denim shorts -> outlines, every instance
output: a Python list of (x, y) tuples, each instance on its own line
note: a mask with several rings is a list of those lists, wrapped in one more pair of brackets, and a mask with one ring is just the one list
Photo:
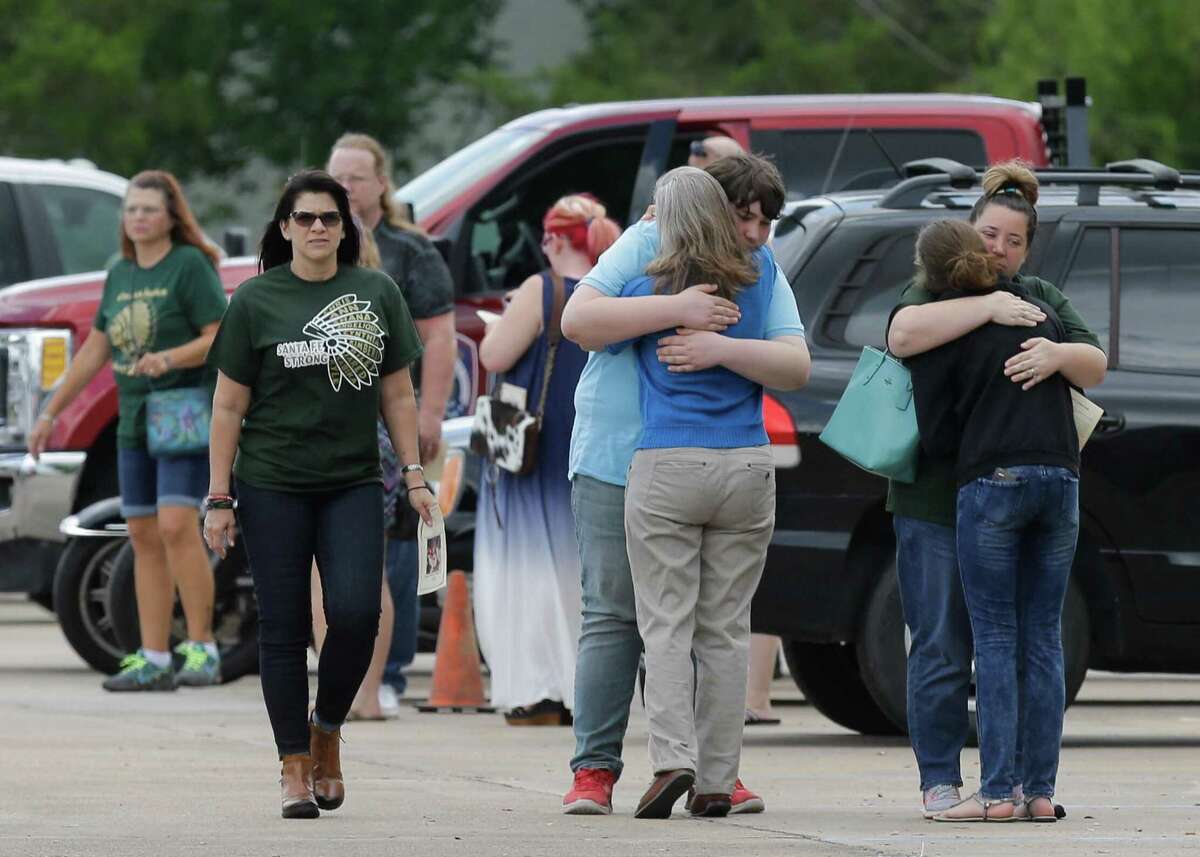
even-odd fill
[(124, 518), (156, 515), (159, 507), (168, 506), (200, 507), (207, 490), (209, 475), (207, 454), (202, 454), (165, 458), (151, 457), (145, 448), (118, 448), (118, 471), (121, 499), (121, 512)]

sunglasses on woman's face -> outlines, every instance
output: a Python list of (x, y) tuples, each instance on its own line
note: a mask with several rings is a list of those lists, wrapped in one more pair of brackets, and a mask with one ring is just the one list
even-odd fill
[(330, 229), (340, 225), (342, 221), (341, 213), (337, 210), (321, 212), (314, 212), (295, 210), (290, 213), (290, 218), (299, 226), (306, 229), (311, 227), (319, 218), (325, 228)]

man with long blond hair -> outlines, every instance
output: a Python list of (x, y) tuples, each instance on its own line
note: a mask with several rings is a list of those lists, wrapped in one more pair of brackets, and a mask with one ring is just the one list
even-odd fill
[[(408, 305), (425, 351), (413, 370), (413, 383), (419, 397), (418, 426), (421, 462), (436, 460), (441, 444), (441, 426), (453, 382), (457, 350), (454, 320), (454, 287), (447, 266), (429, 239), (400, 214), (392, 200), (391, 161), (379, 140), (363, 133), (345, 133), (333, 145), (326, 169), (347, 190), (353, 213), (374, 236), (383, 268), (397, 283)], [(385, 714), (394, 714), (408, 683), (404, 671), (415, 655), (419, 608), (416, 592), (417, 562), (415, 523), (407, 509), (399, 507), (397, 520), (389, 522), (387, 577), (396, 608), (391, 649), (380, 695)]]

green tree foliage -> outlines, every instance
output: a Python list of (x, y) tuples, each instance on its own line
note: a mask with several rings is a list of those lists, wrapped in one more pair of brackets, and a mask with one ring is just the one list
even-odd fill
[(206, 138), (211, 134), (218, 106), (217, 80), (223, 52), (203, 50), (194, 34), (205, 33), (214, 42), (228, 41), (219, 16), (208, 16), (205, 4), (189, 4), (175, 0), (162, 0), (152, 7), (142, 3), (45, 0), (0, 0), (0, 113), (0, 143), (8, 153), (41, 156), (86, 156), (124, 174), (151, 163), (181, 164), (211, 161)]
[(1200, 167), (1200, 115), (1195, 108), (1195, 89), (1200, 79), (1200, 7), (1190, 0), (1000, 0), (987, 20), (980, 38), (979, 86), (997, 95), (1029, 98), (1039, 77), (1085, 76), (1095, 105), (1089, 116), (1093, 161), (1097, 163), (1134, 157), (1150, 157), (1176, 165)]
[(974, 0), (864, 0), (837, 3), (766, 0), (732, 0), (719, 4), (697, 4), (692, 0), (579, 0), (593, 36), (588, 47), (554, 77), (553, 97), (558, 100), (590, 101), (641, 97), (830, 92), (926, 91), (945, 87), (970, 76), (973, 37), (980, 27), (987, 6)]
[(502, 0), (368, 0), (346, 4), (297, 4), (283, 0), (155, 0), (0, 0), (0, 145), (6, 153), (33, 156), (84, 156), (115, 172), (128, 174), (152, 164), (186, 175), (219, 172), (241, 165), (256, 154), (283, 165), (322, 162), (330, 143), (345, 129), (363, 130), (398, 144), (420, 130), (425, 114), (444, 86), (490, 62), (492, 46), (486, 35)]
[(575, 0), (586, 16), (591, 34), (588, 46), (563, 68), (549, 73), (551, 103), (697, 95), (958, 91), (1034, 100), (1038, 79), (1085, 76), (1095, 105), (1090, 117), (1094, 162), (1141, 156), (1189, 166), (1200, 166), (1200, 112), (1193, 109), (1193, 92), (1200, 75), (1200, 8), (1194, 0), (850, 0), (834, 3), (811, 0), (729, 0), (720, 4), (698, 4), (691, 0)]
[(322, 163), (332, 142), (346, 129), (365, 131), (397, 147), (421, 127), (431, 105), (440, 99), (442, 92), (472, 70), (488, 66), (493, 47), (487, 36), (502, 0), (377, 0), (349, 3), (296, 3), (291, 0), (231, 0), (239, 24), (233, 77), (228, 81), (232, 115), (243, 143), (278, 163)]

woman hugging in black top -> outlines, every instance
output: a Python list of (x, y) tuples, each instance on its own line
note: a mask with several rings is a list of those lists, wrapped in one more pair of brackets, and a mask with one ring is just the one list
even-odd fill
[[(1005, 363), (1032, 334), (1056, 343), (1064, 340), (1062, 326), (1051, 307), (1033, 298), (1020, 286), (998, 276), (977, 232), (965, 222), (941, 219), (924, 227), (917, 240), (917, 264), (924, 287), (941, 300), (1004, 289), (1036, 304), (1047, 316), (1034, 330), (988, 323), (953, 341), (910, 359), (921, 443), (926, 453), (956, 459), (958, 563), (974, 636), (981, 766), (980, 792), (933, 818), (940, 821), (1009, 820), (1018, 817), (1055, 821), (1053, 801), (1065, 705), (1061, 616), (1078, 530), (1079, 441), (1073, 422), (1070, 388), (1060, 373), (1022, 385), (1005, 376)], [(1013, 786), (1024, 783), (1023, 806), (1014, 809)]]

